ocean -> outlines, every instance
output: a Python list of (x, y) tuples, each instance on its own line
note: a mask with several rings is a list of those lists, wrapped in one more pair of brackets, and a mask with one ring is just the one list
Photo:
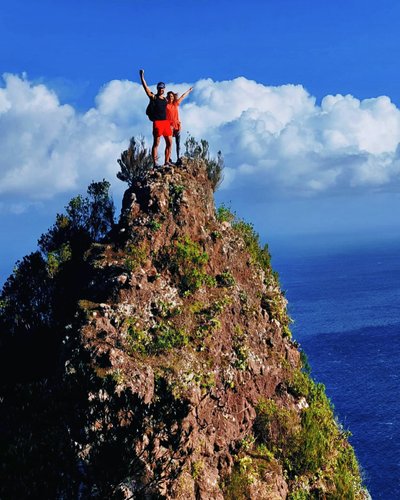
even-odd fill
[(308, 357), (314, 379), (324, 384), (340, 421), (352, 434), (350, 439), (362, 468), (364, 481), (373, 499), (400, 499), (400, 493), (400, 253), (400, 243), (383, 245), (355, 247), (340, 251), (303, 252), (299, 255), (292, 251), (290, 256), (278, 255), (273, 260), (273, 266), (280, 276), (281, 285), (289, 302), (289, 312), (294, 321), (292, 328), (293, 336), (301, 345)]

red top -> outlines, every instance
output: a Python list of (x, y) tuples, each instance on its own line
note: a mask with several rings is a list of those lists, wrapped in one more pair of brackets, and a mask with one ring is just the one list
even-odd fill
[(181, 124), (179, 119), (179, 115), (178, 110), (179, 103), (175, 102), (171, 103), (168, 103), (166, 107), (166, 120), (170, 120), (172, 128), (175, 130), (180, 130)]

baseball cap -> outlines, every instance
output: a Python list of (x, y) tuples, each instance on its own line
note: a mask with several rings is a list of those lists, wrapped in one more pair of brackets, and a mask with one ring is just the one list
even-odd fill
[(160, 88), (165, 89), (165, 84), (164, 82), (160, 82), (157, 84), (157, 88)]

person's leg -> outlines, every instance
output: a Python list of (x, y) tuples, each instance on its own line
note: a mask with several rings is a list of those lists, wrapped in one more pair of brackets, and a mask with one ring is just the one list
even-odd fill
[(179, 130), (175, 130), (174, 132), (176, 147), (177, 161), (179, 161), (180, 157), (180, 132)]
[(168, 164), (170, 160), (171, 153), (172, 147), (172, 136), (164, 136), (165, 141), (166, 145), (165, 152), (165, 164)]
[(157, 133), (153, 132), (153, 140), (152, 153), (153, 165), (155, 166), (157, 165), (158, 153), (158, 148), (160, 140), (160, 137), (155, 134)]

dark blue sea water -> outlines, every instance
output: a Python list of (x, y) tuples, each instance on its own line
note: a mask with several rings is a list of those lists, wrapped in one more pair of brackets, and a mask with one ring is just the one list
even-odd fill
[(341, 423), (352, 432), (351, 440), (363, 469), (366, 484), (373, 499), (400, 499), (400, 255), (400, 245), (355, 248), (332, 254), (328, 252), (313, 255), (305, 253), (301, 256), (281, 257), (274, 259), (274, 268), (279, 272), (282, 286), (289, 301), (289, 311), (295, 322), (292, 329), (295, 339), (299, 341), (309, 358), (314, 379), (324, 383)]

